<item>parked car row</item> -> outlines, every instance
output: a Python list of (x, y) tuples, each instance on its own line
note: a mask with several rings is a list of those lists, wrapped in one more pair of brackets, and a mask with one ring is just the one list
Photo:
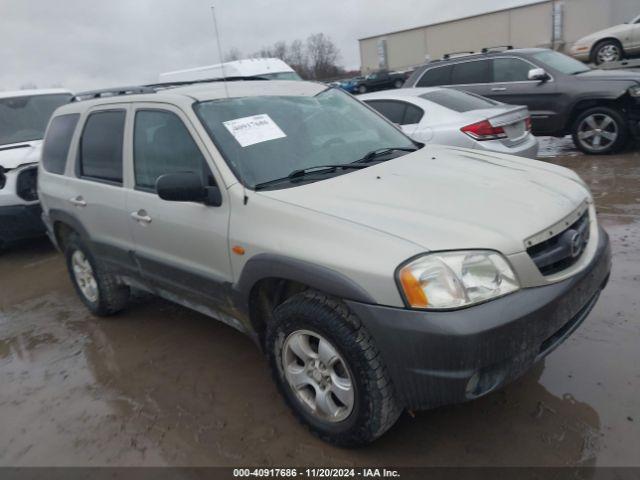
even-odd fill
[(417, 68), (407, 81), (404, 87), (422, 87), (445, 86), (473, 93), (504, 103), (528, 106), (532, 119), (532, 130), (535, 135), (559, 136), (572, 135), (576, 147), (588, 154), (605, 154), (619, 151), (627, 145), (630, 138), (637, 138), (640, 131), (640, 73), (631, 71), (593, 70), (577, 60), (555, 51), (539, 48), (517, 49), (504, 47), (485, 49), (480, 53), (447, 56), (441, 60), (434, 61)]
[[(598, 223), (590, 190), (572, 170), (492, 151), (419, 144), (371, 108), (341, 90), (317, 83), (278, 81), (228, 81), (179, 86), (151, 86), (79, 95), (55, 112), (47, 130), (37, 181), (48, 235), (65, 256), (70, 278), (82, 302), (96, 316), (114, 315), (126, 307), (132, 288), (142, 289), (211, 316), (250, 336), (266, 355), (279, 390), (297, 417), (318, 437), (338, 445), (351, 446), (372, 442), (393, 426), (403, 409), (424, 409), (476, 399), (516, 379), (565, 340), (586, 318), (608, 280), (611, 259), (608, 236)], [(397, 93), (405, 108), (398, 120), (427, 136), (428, 126), (413, 107), (441, 113), (469, 125), (458, 136), (501, 143), (503, 148), (528, 136), (526, 111), (452, 90), (435, 88)], [(454, 132), (434, 129), (433, 135), (451, 139)], [(374, 94), (364, 100), (384, 111)]]

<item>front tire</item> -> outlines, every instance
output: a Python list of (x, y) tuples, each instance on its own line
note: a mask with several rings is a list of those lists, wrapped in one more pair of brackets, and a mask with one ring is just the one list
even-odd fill
[(358, 93), (362, 94), (367, 93), (368, 89), (365, 85), (362, 85), (358, 87)]
[(619, 151), (625, 147), (628, 139), (629, 134), (627, 125), (623, 116), (619, 111), (606, 107), (594, 107), (580, 114), (574, 123), (572, 130), (572, 136), (574, 143), (578, 149), (587, 154), (610, 154)]
[(273, 376), (281, 393), (299, 420), (321, 439), (339, 446), (352, 447), (367, 444), (378, 438), (395, 423), (401, 412), (395, 397), (392, 385), (381, 357), (370, 336), (357, 317), (350, 313), (345, 304), (317, 292), (307, 291), (294, 296), (278, 307), (267, 328), (266, 347)]
[(619, 42), (612, 40), (605, 40), (600, 42), (594, 47), (591, 60), (594, 64), (599, 65), (619, 61), (624, 58), (623, 49)]
[(404, 81), (400, 80), (396, 80), (394, 83), (394, 87), (397, 89), (399, 89), (403, 87), (404, 83)]
[(95, 258), (90, 249), (78, 235), (72, 234), (67, 242), (65, 250), (66, 263), (72, 282), (77, 293), (84, 304), (96, 316), (110, 316), (116, 314), (126, 307), (130, 296), (130, 288), (120, 284), (114, 276)]

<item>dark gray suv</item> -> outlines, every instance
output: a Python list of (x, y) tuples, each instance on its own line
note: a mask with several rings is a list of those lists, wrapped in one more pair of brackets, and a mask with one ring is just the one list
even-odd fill
[(558, 52), (541, 48), (515, 49), (508, 47), (482, 49), (481, 53), (452, 54), (419, 67), (406, 82), (405, 87), (449, 86), (488, 97), (501, 102), (528, 106), (531, 112), (534, 135), (562, 136), (571, 134), (577, 147), (585, 153), (594, 154), (612, 153), (624, 148), (630, 138), (638, 136), (640, 117), (640, 73), (631, 71), (593, 70), (578, 61)]

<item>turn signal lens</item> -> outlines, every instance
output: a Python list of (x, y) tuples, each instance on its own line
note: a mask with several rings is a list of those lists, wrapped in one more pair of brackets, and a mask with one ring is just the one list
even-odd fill
[(508, 137), (502, 127), (495, 127), (487, 120), (483, 120), (483, 121), (462, 127), (461, 131), (476, 140), (480, 141), (500, 139)]
[(532, 127), (532, 122), (531, 117), (527, 117), (525, 120), (525, 126), (527, 131), (531, 131)]
[(428, 300), (420, 281), (414, 275), (411, 269), (404, 268), (400, 273), (400, 281), (406, 297), (410, 305), (415, 308), (424, 308), (428, 307)]

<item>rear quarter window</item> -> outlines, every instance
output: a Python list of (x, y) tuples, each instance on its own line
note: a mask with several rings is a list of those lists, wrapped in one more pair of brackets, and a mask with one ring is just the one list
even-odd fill
[(65, 169), (71, 140), (80, 116), (79, 114), (69, 114), (55, 117), (51, 122), (45, 140), (42, 155), (42, 163), (44, 170), (51, 173), (58, 174), (63, 174)]
[(420, 87), (430, 87), (435, 86), (446, 85), (450, 84), (451, 74), (452, 69), (450, 65), (446, 66), (434, 67), (427, 70), (425, 72), (415, 86)]
[(452, 89), (442, 89), (421, 95), (422, 98), (454, 111), (462, 113), (474, 110), (492, 108), (500, 105), (499, 103), (484, 97), (473, 94)]

